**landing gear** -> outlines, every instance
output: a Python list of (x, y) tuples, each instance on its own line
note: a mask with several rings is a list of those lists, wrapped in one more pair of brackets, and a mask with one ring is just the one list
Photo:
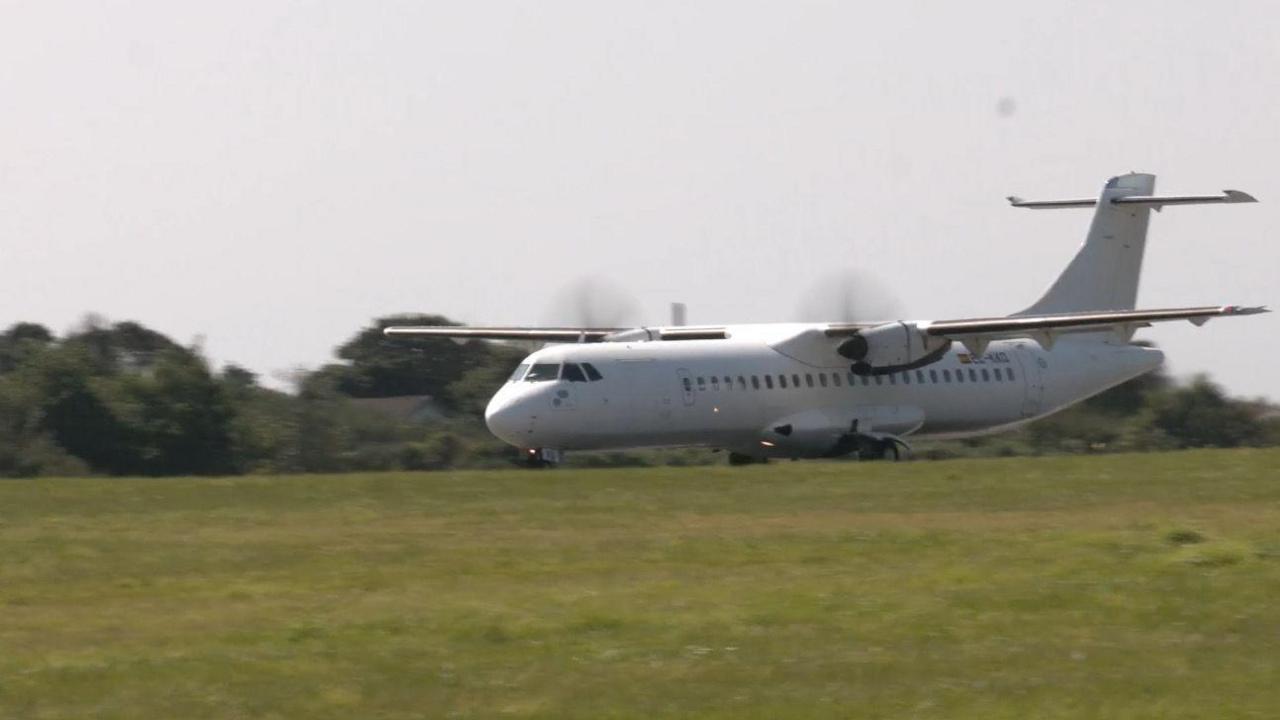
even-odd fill
[(560, 451), (554, 449), (544, 448), (530, 448), (523, 451), (524, 466), (536, 469), (552, 468), (559, 464), (562, 460), (562, 455)]
[(882, 439), (863, 437), (858, 440), (857, 456), (859, 460), (887, 460), (898, 461), (902, 458), (901, 451), (898, 443), (891, 439)]

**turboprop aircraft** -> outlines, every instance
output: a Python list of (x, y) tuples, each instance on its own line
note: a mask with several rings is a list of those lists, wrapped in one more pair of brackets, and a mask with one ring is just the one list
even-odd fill
[(1136, 330), (1158, 322), (1185, 320), (1199, 326), (1212, 318), (1268, 312), (1264, 307), (1217, 306), (1134, 309), (1151, 210), (1177, 205), (1257, 202), (1250, 194), (1229, 190), (1210, 196), (1155, 196), (1153, 174), (1130, 174), (1111, 178), (1096, 199), (1029, 201), (1010, 196), (1013, 207), (1036, 209), (1093, 207), (1093, 219), (1081, 249), (1040, 299), (1026, 309), (1005, 317), (844, 323), (639, 327), (387, 327), (386, 335), (545, 341), (551, 344), (529, 355), (490, 400), (484, 419), (498, 438), (522, 449), (531, 466), (559, 463), (564, 451), (690, 446), (727, 450), (733, 463), (789, 458), (898, 456), (908, 437), (960, 437), (1000, 431), (1043, 417), (1161, 365), (1161, 351), (1131, 343)]

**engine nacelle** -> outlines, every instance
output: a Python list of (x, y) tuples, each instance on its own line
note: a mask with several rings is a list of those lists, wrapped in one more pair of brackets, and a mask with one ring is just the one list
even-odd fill
[(901, 322), (892, 322), (860, 330), (839, 345), (836, 352), (854, 362), (851, 369), (855, 374), (864, 375), (887, 374), (921, 367), (937, 361), (944, 355), (951, 345), (951, 340), (928, 336), (915, 323)]

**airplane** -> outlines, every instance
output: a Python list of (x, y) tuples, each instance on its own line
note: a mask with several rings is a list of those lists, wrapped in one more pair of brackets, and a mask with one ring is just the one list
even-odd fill
[(495, 436), (520, 449), (530, 467), (559, 464), (565, 452), (666, 447), (699, 447), (728, 451), (730, 464), (765, 462), (772, 458), (899, 457), (910, 448), (907, 438), (958, 438), (1004, 431), (1044, 417), (1160, 366), (1161, 351), (1132, 343), (1135, 331), (1158, 322), (1186, 320), (1199, 327), (1210, 319), (1268, 313), (1268, 308), (1230, 305), (1135, 310), (1150, 211), (1178, 205), (1257, 202), (1251, 195), (1230, 189), (1211, 196), (1155, 196), (1155, 175), (1135, 173), (1110, 178), (1097, 198), (1033, 201), (1009, 196), (1012, 207), (1034, 209), (1095, 208), (1085, 241), (1063, 272), (1036, 303), (1010, 316), (964, 319), (634, 327), (387, 327), (386, 336), (539, 341), (551, 343), (526, 357), (487, 405), (484, 421)]

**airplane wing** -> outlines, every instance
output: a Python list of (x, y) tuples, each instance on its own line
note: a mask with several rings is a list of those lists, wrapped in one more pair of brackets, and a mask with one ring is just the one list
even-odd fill
[[(1048, 349), (1061, 334), (1111, 331), (1130, 338), (1136, 329), (1158, 322), (1186, 320), (1200, 326), (1213, 317), (1252, 315), (1269, 311), (1264, 307), (1229, 306), (1109, 311), (897, 323), (838, 323), (825, 326), (825, 335), (832, 338), (845, 338), (872, 333), (890, 326), (909, 326), (922, 335), (932, 339), (930, 346), (952, 340), (963, 344), (976, 354), (981, 354), (992, 340), (1011, 338), (1029, 338)], [(434, 337), (458, 339), (519, 340), (559, 343), (578, 343), (725, 339), (731, 335), (730, 329), (722, 326), (692, 327), (587, 328), (557, 327), (473, 326), (390, 326), (383, 331), (387, 337)]]
[(918, 327), (926, 336), (949, 339), (962, 343), (973, 353), (981, 354), (991, 340), (1021, 337), (1030, 338), (1049, 350), (1057, 336), (1066, 333), (1113, 331), (1128, 340), (1136, 329), (1158, 322), (1186, 320), (1198, 326), (1215, 317), (1246, 316), (1269, 312), (1265, 307), (1247, 307), (1228, 305), (1184, 308), (1080, 312), (1074, 313), (935, 321), (919, 323)]
[(841, 339), (835, 350), (869, 374), (883, 374), (922, 366), (940, 358), (954, 341), (960, 343), (972, 354), (982, 356), (990, 342), (1003, 339), (1027, 338), (1050, 350), (1057, 338), (1066, 333), (1112, 333), (1122, 342), (1128, 342), (1137, 329), (1158, 322), (1186, 320), (1200, 326), (1214, 317), (1253, 315), (1269, 311), (1264, 307), (1208, 306), (1187, 308), (1099, 311), (935, 321), (903, 321), (878, 324), (870, 327), (858, 324), (832, 324), (823, 331), (828, 338)]
[(459, 339), (524, 340), (567, 343), (586, 342), (601, 342), (606, 336), (625, 330), (621, 328), (518, 327), (468, 327), (446, 326), (391, 326), (384, 329), (384, 335), (391, 337), (435, 337)]
[(520, 340), (560, 343), (587, 343), (613, 341), (724, 339), (728, 335), (723, 327), (607, 328), (535, 327), (469, 327), (447, 326), (392, 326), (384, 329), (384, 335), (391, 337), (438, 337), (458, 339)]

